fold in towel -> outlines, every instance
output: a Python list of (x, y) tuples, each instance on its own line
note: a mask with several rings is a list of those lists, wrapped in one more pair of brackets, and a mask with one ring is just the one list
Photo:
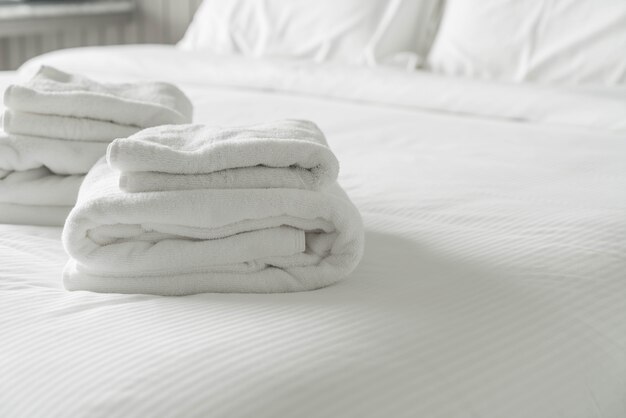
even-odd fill
[[(41, 167), (24, 170), (14, 171), (0, 169), (0, 222), (3, 223), (54, 226), (62, 225), (75, 203), (80, 186), (85, 176), (81, 175), (56, 175), (46, 168)], [(0, 156), (5, 157), (4, 153), (0, 146)]]
[(19, 171), (45, 167), (55, 174), (85, 174), (106, 152), (108, 142), (69, 141), (57, 139), (17, 135), (8, 135), (0, 133), (0, 169)]
[(164, 124), (189, 123), (192, 118), (192, 105), (188, 98), (177, 88), (169, 83), (155, 82), (123, 83), (100, 83), (82, 76), (69, 74), (47, 66), (42, 66), (32, 79), (24, 84), (10, 86), (5, 92), (4, 99), (5, 106), (14, 111), (106, 121), (117, 124), (145, 128)]
[(38, 168), (22, 171), (10, 171), (0, 170), (0, 202), (5, 203), (13, 203), (25, 205), (31, 205), (72, 206), (76, 201), (78, 192), (85, 175), (57, 175), (53, 173), (45, 167)]
[[(53, 141), (41, 138), (11, 136), (0, 131), (0, 201), (3, 205), (0, 209), (0, 223), (33, 223), (28, 211), (23, 209), (28, 206), (34, 206), (33, 214), (42, 213), (45, 207), (57, 208), (51, 212), (67, 214), (76, 201), (79, 189), (86, 173), (104, 151), (107, 144), (95, 143), (84, 145), (64, 146), (69, 141), (62, 141), (60, 146)], [(44, 218), (43, 224), (49, 224), (50, 219), (60, 219), (54, 216)], [(24, 214), (24, 222), (16, 222), (20, 213)], [(64, 217), (56, 225), (63, 224)]]
[(99, 142), (68, 141), (36, 137), (8, 135), (0, 131), (0, 223), (58, 226), (62, 225), (76, 201), (77, 195), (86, 172), (105, 154), (108, 143)]
[[(208, 189), (139, 193), (123, 192), (119, 186), (120, 174), (102, 160), (90, 171), (81, 188), (77, 203), (67, 220), (63, 234), (64, 247), (71, 257), (64, 272), (64, 284), (67, 289), (122, 293), (146, 293), (164, 295), (181, 295), (205, 292), (284, 292), (310, 290), (326, 286), (343, 278), (355, 268), (362, 254), (363, 246), (363, 228), (359, 213), (336, 181), (318, 191), (287, 188), (243, 189)], [(175, 165), (176, 160), (159, 160), (163, 167)]]
[(6, 109), (3, 116), (3, 128), (6, 132), (0, 132), (0, 222), (53, 225), (62, 225), (75, 201), (84, 176), (95, 163), (106, 154), (107, 145), (116, 138), (129, 136), (146, 127), (163, 124), (191, 122), (192, 105), (185, 95), (175, 86), (165, 83), (103, 84), (80, 76), (68, 74), (49, 67), (43, 67), (32, 79), (23, 84), (10, 86), (4, 94)]
[(224, 128), (195, 125), (162, 126), (144, 130), (127, 138), (120, 138), (110, 144), (107, 155), (110, 166), (121, 171), (120, 186), (123, 190), (133, 192), (178, 190), (204, 188), (289, 188), (317, 190), (335, 181), (339, 170), (338, 161), (328, 146), (324, 135), (313, 122), (299, 120), (280, 121), (234, 128)]
[(238, 168), (218, 171), (213, 173), (196, 175), (190, 174), (174, 174), (154, 172), (121, 172), (119, 185), (122, 190), (129, 192), (167, 191), (178, 190), (209, 189), (224, 189), (269, 188), (285, 188), (317, 190), (319, 187), (314, 178), (307, 170), (295, 167), (287, 169), (263, 167), (250, 167), (248, 168)]
[(137, 127), (117, 124), (106, 121), (61, 116), (47, 115), (6, 110), (3, 116), (3, 128), (6, 133), (18, 135), (24, 135), (78, 141), (96, 141), (109, 143), (111, 139), (130, 136), (141, 129)]

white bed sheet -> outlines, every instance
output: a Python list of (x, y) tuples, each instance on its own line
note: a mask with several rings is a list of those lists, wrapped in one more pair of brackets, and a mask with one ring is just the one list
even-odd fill
[[(495, 418), (626, 417), (626, 151), (624, 97), (619, 91), (576, 93), (428, 78), (384, 71), (292, 66), (250, 61), (236, 63), (150, 46), (79, 50), (47, 56), (42, 59), (63, 69), (107, 78), (159, 78), (179, 83), (196, 105), (195, 121), (221, 124), (248, 123), (281, 118), (309, 118), (319, 123), (341, 163), (341, 183), (362, 212), (366, 228), (366, 252), (358, 269), (345, 282), (313, 292), (268, 295), (210, 294), (172, 298), (141, 295), (107, 295), (63, 290), (60, 273), (66, 259), (59, 240), (59, 228), (0, 226), (0, 417), (206, 417), (491, 417)], [(423, 90), (432, 97), (408, 96)], [(584, 113), (584, 101), (596, 105)]]

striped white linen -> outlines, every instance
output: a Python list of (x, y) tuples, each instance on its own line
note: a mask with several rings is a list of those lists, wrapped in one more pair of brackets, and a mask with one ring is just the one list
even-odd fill
[[(181, 84), (197, 105), (198, 119), (229, 125), (284, 118), (316, 119), (342, 164), (340, 181), (364, 216), (366, 243), (364, 259), (348, 280), (315, 292), (266, 295), (207, 294), (174, 298), (139, 295), (110, 295), (65, 291), (59, 278), (66, 260), (59, 240), (60, 229), (2, 226), (0, 234), (0, 417), (136, 417), (157, 416), (180, 417), (339, 417), (620, 418), (625, 416), (626, 278), (626, 165), (626, 143), (622, 135), (600, 127), (549, 124), (550, 114), (537, 123), (487, 117), (470, 117), (379, 103), (367, 103), (195, 83)], [(122, 72), (138, 64), (159, 71), (144, 48), (127, 48), (82, 52), (118, 64)], [(184, 55), (172, 53), (168, 60), (184, 68)], [(450, 101), (459, 87), (451, 80), (446, 93)], [(478, 113), (481, 96), (473, 96)]]

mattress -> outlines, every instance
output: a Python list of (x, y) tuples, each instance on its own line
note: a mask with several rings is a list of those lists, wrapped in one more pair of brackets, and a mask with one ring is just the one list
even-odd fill
[[(0, 225), (0, 417), (374, 417), (571, 418), (626, 417), (626, 95), (620, 90), (555, 88), (442, 78), (426, 74), (274, 61), (258, 61), (182, 52), (164, 45), (75, 49), (46, 55), (26, 65), (23, 75), (45, 61), (64, 70), (112, 80), (160, 79), (177, 83), (194, 101), (197, 122), (227, 125), (287, 118), (311, 118), (324, 130), (341, 163), (340, 182), (363, 214), (367, 244), (361, 264), (347, 280), (317, 291), (287, 294), (204, 294), (181, 297), (66, 292), (61, 285), (61, 270), (66, 260), (58, 228)], [(16, 74), (3, 74), (0, 83), (12, 81)]]

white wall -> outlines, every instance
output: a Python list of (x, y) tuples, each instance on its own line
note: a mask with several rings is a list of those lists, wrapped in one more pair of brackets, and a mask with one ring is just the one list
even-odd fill
[(17, 68), (20, 64), (32, 57), (51, 50), (80, 46), (120, 44), (127, 43), (166, 43), (173, 44), (181, 38), (201, 0), (135, 0), (137, 7), (137, 11), (133, 21), (127, 24), (103, 27), (85, 28), (69, 28), (61, 32), (4, 38), (0, 38), (0, 70), (9, 70)]

